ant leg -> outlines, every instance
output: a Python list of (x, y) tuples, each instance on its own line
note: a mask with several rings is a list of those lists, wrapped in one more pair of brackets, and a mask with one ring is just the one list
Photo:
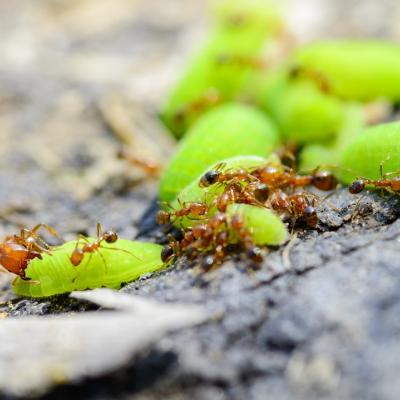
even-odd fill
[(360, 195), (356, 203), (352, 213), (351, 216), (351, 223), (353, 223), (358, 214), (359, 208), (359, 206), (362, 200), (366, 195), (367, 194)]
[(37, 224), (31, 231), (32, 234), (35, 234), (40, 228), (44, 228), (46, 230), (52, 235), (55, 237), (56, 237), (64, 242), (66, 241), (61, 237), (61, 236), (55, 229), (44, 223), (39, 223), (41, 224)]
[(290, 256), (290, 253), (292, 249), (296, 243), (297, 239), (297, 233), (292, 233), (292, 237), (283, 250), (282, 255), (282, 263), (287, 270), (291, 270), (293, 267)]
[(173, 211), (175, 211), (175, 210), (168, 202), (162, 201), (164, 202), (159, 202), (158, 201), (159, 205), (163, 205)]
[(113, 247), (104, 247), (104, 249), (111, 250), (115, 250), (123, 252), (128, 254), (141, 261), (142, 259), (135, 255), (131, 252), (127, 250), (119, 248)]
[(321, 197), (315, 194), (312, 194), (313, 202), (312, 206), (314, 207), (315, 206), (315, 202), (317, 201), (317, 205), (320, 205), (321, 203), (325, 203), (333, 210), (337, 212), (340, 212), (340, 209), (335, 206), (332, 202), (328, 201), (328, 198), (332, 196), (334, 192), (333, 190), (332, 192), (323, 197)]
[(16, 277), (15, 277), (12, 283), (12, 285), (16, 284), (19, 277), (21, 279), (26, 283), (32, 285), (36, 285), (40, 284), (40, 281), (35, 280), (31, 280), (33, 279), (26, 277), (18, 276)]
[[(99, 248), (98, 250), (97, 248), (96, 252), (98, 253), (102, 260), (105, 268), (105, 273), (108, 273), (109, 269), (109, 266)], [(91, 256), (93, 255), (92, 253)]]
[(182, 203), (181, 199), (178, 197), (177, 200), (178, 203), (180, 208), (183, 209), (185, 208), (185, 203)]
[(395, 175), (400, 175), (400, 170), (398, 170), (394, 171), (385, 173), (382, 177), (383, 179), (387, 177), (389, 177)]
[(26, 273), (25, 268), (23, 268), (19, 270), (18, 275), (24, 282), (31, 284), (39, 284), (40, 282), (41, 281), (33, 280), (32, 279), (32, 278), (26, 276)]
[(102, 228), (101, 223), (98, 222), (96, 226), (97, 235), (97, 239), (100, 240), (103, 232)]
[(387, 157), (380, 162), (380, 176), (382, 179), (387, 175), (383, 173), (383, 167), (385, 162), (390, 160), (391, 156), (390, 153)]
[(221, 171), (226, 165), (226, 163), (224, 162), (220, 162), (212, 169), (216, 171)]

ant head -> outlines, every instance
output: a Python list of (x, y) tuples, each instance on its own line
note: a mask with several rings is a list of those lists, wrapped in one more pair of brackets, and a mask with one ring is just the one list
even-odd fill
[(313, 174), (311, 184), (320, 190), (331, 190), (335, 189), (338, 183), (337, 179), (335, 177), (331, 172), (327, 171), (317, 171)]
[(357, 180), (355, 180), (349, 187), (349, 191), (351, 194), (355, 194), (359, 193), (364, 190), (365, 186), (365, 182), (363, 180), (359, 179)]
[(209, 171), (202, 176), (200, 180), (200, 187), (207, 187), (217, 182), (219, 175), (222, 173), (216, 170), (212, 170), (210, 171)]
[(118, 234), (116, 232), (112, 231), (105, 231), (103, 235), (104, 240), (108, 243), (113, 243), (117, 241), (118, 239)]
[(212, 255), (208, 255), (202, 260), (201, 265), (201, 267), (206, 271), (210, 270), (214, 265), (216, 261), (214, 256)]
[(265, 203), (268, 199), (270, 192), (268, 185), (262, 183), (258, 183), (260, 184), (257, 184), (255, 189), (254, 192), (254, 196), (258, 202)]
[(170, 232), (170, 237), (175, 241), (180, 242), (184, 237), (184, 232), (181, 228), (173, 227), (171, 231)]
[(161, 252), (161, 260), (165, 263), (169, 261), (174, 255), (174, 250), (172, 246), (168, 244), (164, 246)]
[(247, 250), (247, 257), (252, 261), (256, 263), (261, 263), (263, 260), (262, 251), (259, 247), (255, 246), (254, 246)]
[(318, 220), (318, 216), (316, 211), (314, 207), (312, 206), (308, 206), (304, 209), (303, 214), (303, 218), (309, 228), (310, 227), (314, 228), (317, 226)]

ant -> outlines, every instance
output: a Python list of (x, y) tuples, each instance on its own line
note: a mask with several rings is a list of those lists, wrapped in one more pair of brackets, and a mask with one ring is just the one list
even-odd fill
[(227, 183), (233, 180), (245, 182), (248, 181), (253, 181), (257, 179), (252, 176), (249, 172), (244, 169), (240, 168), (236, 170), (223, 172), (222, 170), (225, 166), (225, 163), (220, 163), (216, 165), (215, 169), (209, 171), (204, 174), (201, 178), (198, 185), (202, 188), (208, 187), (217, 183)]
[(258, 264), (263, 261), (262, 252), (260, 248), (255, 245), (250, 231), (246, 228), (244, 226), (245, 223), (243, 219), (240, 215), (233, 215), (230, 221), (230, 227), (235, 231), (243, 245), (246, 250), (247, 257), (252, 261)]
[(224, 191), (221, 195), (216, 198), (214, 202), (219, 212), (225, 212), (229, 204), (236, 203), (242, 203), (254, 205), (264, 206), (264, 204), (268, 199), (270, 192), (270, 188), (266, 184), (255, 181), (250, 183), (245, 186), (236, 181), (233, 181), (226, 186)]
[(177, 210), (174, 210), (170, 212), (161, 210), (157, 212), (156, 217), (156, 222), (161, 225), (169, 224), (174, 216), (176, 219), (192, 215), (197, 217), (201, 217), (207, 214), (208, 210), (207, 204), (200, 202), (181, 203), (180, 199), (177, 200), (181, 208)]
[(352, 194), (357, 194), (363, 191), (366, 185), (372, 185), (376, 187), (385, 188), (395, 193), (400, 192), (400, 176), (395, 176), (394, 178), (388, 179), (387, 177), (391, 175), (398, 174), (398, 172), (383, 173), (383, 165), (381, 162), (380, 169), (380, 173), (381, 179), (375, 180), (360, 177), (353, 182), (349, 187), (349, 192)]
[(51, 246), (48, 245), (37, 232), (42, 228), (46, 229), (49, 233), (58, 238), (62, 239), (58, 233), (52, 228), (45, 224), (41, 223), (38, 224), (32, 229), (23, 228), (18, 235), (7, 236), (1, 244), (0, 242), (0, 263), (6, 270), (19, 276), (24, 280), (30, 280), (30, 278), (26, 277), (26, 269), (30, 260), (37, 258), (42, 259), (42, 252), (51, 255)]
[(287, 194), (282, 191), (277, 191), (272, 194), (268, 204), (276, 211), (283, 213), (284, 219), (288, 215), (291, 217), (293, 226), (298, 221), (303, 222), (308, 228), (315, 228), (318, 223), (318, 216), (314, 207), (315, 197), (313, 197), (312, 202), (306, 193), (294, 193), (290, 195)]
[(320, 190), (327, 191), (335, 189), (337, 187), (338, 181), (332, 173), (328, 171), (322, 171), (317, 168), (309, 175), (297, 175), (290, 170), (288, 171), (284, 171), (272, 165), (268, 165), (265, 167), (261, 167), (251, 172), (251, 174), (258, 178), (262, 182), (273, 187), (289, 186), (294, 187), (303, 187), (309, 185), (311, 185)]
[[(74, 249), (70, 256), (70, 262), (76, 267), (81, 264), (84, 258), (85, 254), (90, 254), (89, 263), (92, 256), (96, 251), (101, 258), (105, 266), (107, 267), (106, 261), (99, 249), (102, 247), (102, 243), (105, 242), (110, 244), (116, 242), (119, 238), (118, 234), (115, 231), (111, 230), (103, 232), (101, 224), (97, 222), (97, 239), (92, 242), (86, 237), (80, 234)], [(107, 249), (113, 250), (117, 250), (125, 252), (137, 258), (130, 252), (126, 250), (117, 248), (113, 248), (107, 247)]]
[(204, 224), (196, 225), (192, 228), (187, 230), (179, 241), (171, 236), (169, 237), (170, 241), (167, 245), (165, 245), (161, 253), (161, 258), (163, 262), (168, 262), (183, 253), (193, 257), (200, 251), (204, 251), (208, 249), (216, 239), (218, 232), (222, 226), (227, 224), (227, 218), (225, 214), (221, 213), (216, 213)]
[(136, 166), (140, 168), (150, 177), (155, 178), (159, 176), (161, 167), (160, 165), (152, 161), (130, 154), (124, 149), (120, 149), (117, 154), (117, 158), (124, 159), (131, 164)]
[(312, 69), (297, 65), (290, 67), (289, 74), (289, 79), (293, 79), (304, 78), (314, 81), (320, 90), (325, 93), (331, 93), (331, 85), (327, 79), (323, 74), (318, 71)]
[(231, 65), (241, 67), (241, 68), (246, 67), (251, 68), (255, 70), (263, 70), (267, 68), (268, 62), (260, 57), (255, 57), (239, 55), (225, 53), (217, 56), (216, 59), (216, 63), (219, 65)]
[(173, 117), (174, 123), (179, 126), (183, 123), (185, 119), (197, 114), (204, 110), (219, 104), (221, 100), (220, 95), (218, 90), (214, 88), (209, 88), (203, 95), (187, 104), (180, 107), (175, 113)]

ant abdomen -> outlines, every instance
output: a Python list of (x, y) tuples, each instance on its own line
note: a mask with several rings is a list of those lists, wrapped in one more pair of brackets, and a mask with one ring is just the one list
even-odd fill
[(336, 178), (333, 174), (328, 171), (318, 171), (313, 174), (311, 181), (311, 184), (315, 187), (320, 190), (327, 191), (335, 189), (338, 183), (337, 179)]

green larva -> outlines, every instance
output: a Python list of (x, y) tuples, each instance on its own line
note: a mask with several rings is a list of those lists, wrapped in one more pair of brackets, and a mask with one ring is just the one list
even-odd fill
[(76, 241), (69, 242), (55, 249), (51, 255), (44, 254), (42, 260), (36, 259), (30, 261), (27, 270), (27, 276), (33, 280), (25, 281), (18, 277), (14, 280), (13, 287), (16, 294), (29, 297), (44, 297), (76, 290), (92, 289), (100, 287), (119, 288), (121, 284), (135, 280), (143, 274), (161, 269), (163, 265), (160, 257), (161, 251), (161, 246), (150, 243), (144, 243), (120, 239), (113, 244), (102, 244), (99, 251), (89, 254), (85, 254), (83, 261), (76, 267), (71, 264), (69, 258), (75, 247)]
[[(180, 209), (178, 198), (181, 204), (193, 202), (204, 202), (210, 206), (217, 195), (223, 191), (223, 185), (213, 185), (207, 188), (201, 188), (199, 185), (200, 178), (207, 172), (213, 169), (215, 169), (218, 164), (224, 164), (222, 171), (227, 170), (241, 168), (247, 169), (252, 168), (256, 168), (263, 165), (270, 164), (280, 166), (280, 160), (274, 153), (267, 158), (255, 156), (239, 156), (226, 159), (210, 165), (206, 168), (188, 185), (181, 191), (175, 200), (170, 204), (173, 209)], [(188, 218), (181, 218), (175, 222), (177, 226), (188, 227), (192, 226), (197, 223), (202, 223), (202, 220), (195, 220)], [(208, 216), (212, 216), (216, 211), (215, 207), (209, 210)]]
[(259, 104), (276, 122), (281, 132), (286, 139), (301, 144), (315, 142), (325, 142), (333, 137), (342, 126), (344, 119), (344, 106), (340, 100), (320, 90), (315, 83), (307, 80), (288, 77), (288, 73), (286, 69), (282, 69), (270, 73), (259, 82), (259, 86), (256, 90)]
[(340, 41), (327, 41), (311, 44), (299, 50), (295, 57), (295, 61), (298, 66), (320, 74), (327, 83), (332, 93), (343, 98), (366, 101), (384, 97), (394, 101), (400, 100), (400, 48), (399, 44), (380, 41), (359, 41), (344, 40)]
[(341, 159), (340, 166), (343, 171), (339, 170), (341, 178), (344, 182), (349, 184), (358, 176), (364, 177), (370, 179), (380, 179), (380, 165), (383, 165), (383, 173), (396, 172), (400, 170), (400, 121), (378, 125), (367, 128), (359, 135), (356, 136), (346, 147), (343, 152)]
[(300, 164), (299, 166), (301, 171), (310, 171), (321, 166), (339, 166), (341, 155), (349, 142), (362, 132), (366, 124), (365, 112), (362, 106), (357, 104), (346, 105), (345, 120), (343, 126), (334, 141), (328, 145), (318, 144), (309, 144), (303, 148), (300, 154)]
[(180, 143), (175, 155), (166, 170), (160, 182), (160, 200), (168, 202), (173, 200), (183, 188), (196, 178), (206, 167), (223, 159), (239, 155), (247, 155), (268, 156), (279, 144), (278, 134), (274, 125), (262, 112), (252, 107), (234, 103), (230, 103), (216, 108), (208, 112), (197, 121)]
[[(168, 127), (179, 137), (183, 135), (188, 128), (204, 109), (207, 109), (209, 92), (215, 93), (219, 102), (233, 99), (240, 90), (252, 72), (252, 68), (239, 63), (225, 62), (219, 62), (220, 58), (227, 55), (242, 58), (258, 56), (264, 47), (267, 38), (277, 31), (281, 23), (280, 15), (276, 9), (263, 0), (229, 0), (222, 3), (218, 9), (218, 19), (216, 28), (209, 41), (192, 61), (168, 98), (163, 111), (163, 118)], [(210, 106), (214, 105), (212, 101)]]
[(242, 216), (245, 223), (245, 227), (250, 231), (255, 244), (260, 245), (269, 245), (274, 246), (281, 245), (287, 241), (288, 237), (288, 232), (286, 227), (279, 217), (274, 213), (268, 209), (245, 204), (233, 204), (227, 207), (227, 213), (229, 216), (238, 215)]

